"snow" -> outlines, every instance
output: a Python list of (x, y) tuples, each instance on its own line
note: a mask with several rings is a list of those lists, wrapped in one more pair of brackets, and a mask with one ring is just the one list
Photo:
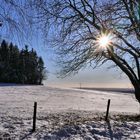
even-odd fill
[[(140, 109), (138, 102), (137, 103), (133, 94), (129, 94), (110, 92), (95, 91), (76, 89), (70, 89), (54, 88), (43, 86), (23, 86), (9, 85), (7, 86), (1, 86), (0, 89), (0, 137), (9, 137), (14, 140), (23, 139), (35, 140), (39, 139), (44, 140), (57, 140), (61, 139), (70, 140), (76, 140), (109, 139), (140, 139), (140, 122), (124, 121), (118, 121), (111, 119), (108, 123), (103, 120), (96, 119), (104, 116), (106, 109), (108, 99), (111, 99), (110, 115), (119, 114), (138, 114)], [(32, 127), (33, 104), (35, 101), (38, 103), (37, 112), (37, 129), (35, 133), (31, 133)]]

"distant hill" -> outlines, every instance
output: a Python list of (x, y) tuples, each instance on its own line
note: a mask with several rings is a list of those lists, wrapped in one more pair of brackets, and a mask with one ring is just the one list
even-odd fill
[(91, 88), (87, 87), (83, 87), (80, 89), (91, 90), (96, 90), (100, 91), (113, 92), (127, 93), (134, 93), (134, 89), (130, 88)]

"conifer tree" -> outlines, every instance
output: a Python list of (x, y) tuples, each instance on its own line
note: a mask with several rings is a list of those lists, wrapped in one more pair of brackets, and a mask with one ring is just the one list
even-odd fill
[(19, 82), (19, 78), (18, 77), (19, 73), (18, 69), (19, 65), (19, 50), (17, 46), (14, 46), (11, 42), (9, 46), (10, 54), (10, 75), (11, 79), (10, 77), (11, 82)]
[(33, 48), (30, 52), (27, 45), (25, 45), (25, 48), (20, 51), (17, 46), (14, 46), (11, 42), (8, 46), (8, 43), (4, 40), (3, 40), (0, 46), (0, 82), (12, 83), (31, 84), (42, 84), (43, 79), (45, 78), (44, 63), (41, 57), (38, 57), (36, 52)]
[(42, 57), (39, 57), (38, 62), (38, 69), (39, 73), (38, 71), (39, 75), (39, 84), (42, 84), (42, 80), (45, 79), (45, 73), (44, 68), (45, 70), (44, 65), (44, 63)]
[(9, 82), (9, 51), (7, 42), (4, 40), (3, 40), (1, 44), (1, 53), (0, 51), (1, 59), (1, 73), (0, 74), (2, 75), (0, 76), (2, 81), (5, 82)]

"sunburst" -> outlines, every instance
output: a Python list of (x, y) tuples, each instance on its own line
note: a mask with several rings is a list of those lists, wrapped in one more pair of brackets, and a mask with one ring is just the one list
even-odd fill
[(113, 35), (112, 37), (111, 33), (101, 33), (97, 38), (96, 42), (98, 49), (99, 50), (103, 51), (108, 49), (108, 48), (111, 44), (111, 43), (113, 40)]

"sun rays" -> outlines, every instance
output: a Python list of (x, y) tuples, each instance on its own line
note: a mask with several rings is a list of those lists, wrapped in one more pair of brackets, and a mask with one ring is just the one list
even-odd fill
[(106, 49), (110, 46), (113, 39), (112, 35), (110, 34), (112, 33), (101, 33), (101, 35), (97, 37), (97, 38), (96, 42), (99, 50), (103, 50), (101, 51), (108, 50)]
[(98, 36), (97, 34), (96, 40), (93, 42), (94, 50), (95, 48), (94, 53), (99, 54), (97, 53), (108, 52), (108, 50), (109, 50), (114, 46), (112, 46), (115, 41), (116, 41), (115, 36), (111, 33), (113, 32), (107, 31), (102, 31)]

